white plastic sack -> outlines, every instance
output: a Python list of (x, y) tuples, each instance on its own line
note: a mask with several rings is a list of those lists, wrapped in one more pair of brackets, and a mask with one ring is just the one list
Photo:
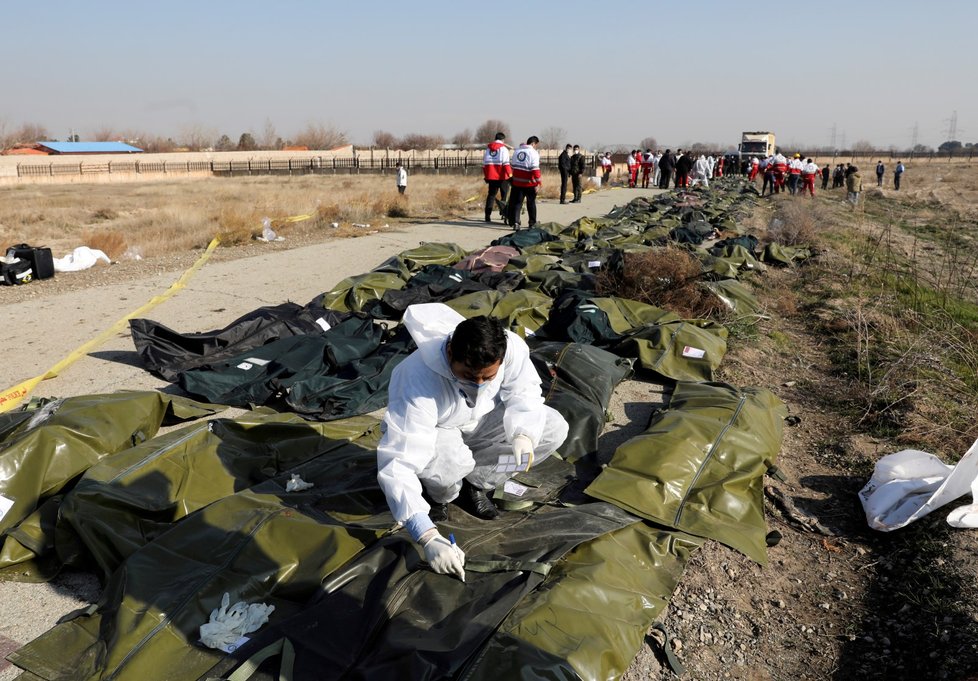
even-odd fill
[(264, 604), (247, 604), (239, 601), (229, 608), (230, 598), (229, 593), (224, 593), (220, 608), (215, 608), (211, 613), (209, 622), (200, 626), (200, 639), (203, 644), (211, 648), (218, 649), (230, 652), (229, 648), (237, 646), (244, 635), (255, 631), (268, 621), (269, 615), (274, 611), (275, 607)]
[(62, 258), (54, 258), (53, 263), (55, 272), (71, 272), (85, 270), (91, 268), (99, 261), (103, 261), (107, 264), (111, 264), (111, 259), (102, 251), (84, 246), (75, 248), (73, 252)]
[(956, 509), (949, 514), (947, 522), (954, 527), (978, 528), (978, 440), (954, 467), (947, 465), (931, 454), (916, 450), (904, 450), (884, 457), (877, 462), (873, 476), (859, 494), (870, 527), (883, 532), (898, 529), (971, 492), (974, 503)]

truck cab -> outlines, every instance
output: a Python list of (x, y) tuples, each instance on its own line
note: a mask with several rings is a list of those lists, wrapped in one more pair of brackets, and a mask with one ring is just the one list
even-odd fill
[(759, 158), (765, 158), (774, 154), (776, 150), (775, 139), (775, 133), (766, 131), (750, 131), (743, 132), (739, 150), (742, 156), (756, 156)]

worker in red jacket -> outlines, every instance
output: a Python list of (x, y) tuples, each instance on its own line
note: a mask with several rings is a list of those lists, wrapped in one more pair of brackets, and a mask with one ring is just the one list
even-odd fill
[(637, 181), (638, 171), (641, 164), (640, 160), (636, 158), (637, 150), (632, 150), (627, 157), (627, 164), (629, 175), (629, 181), (628, 186), (634, 189), (637, 185)]
[(640, 163), (642, 174), (641, 184), (642, 188), (649, 188), (650, 176), (654, 166), (654, 155), (650, 149), (646, 149), (644, 153), (641, 156), (641, 161)]
[(810, 192), (811, 197), (815, 197), (815, 182), (821, 171), (811, 158), (808, 158), (802, 168), (801, 176), (802, 180), (802, 185), (801, 192), (803, 195), (806, 189)]
[(748, 178), (749, 181), (753, 182), (758, 174), (760, 167), (760, 161), (755, 155), (751, 159), (751, 163), (750, 170)]
[(516, 230), (521, 229), (520, 221), (524, 199), (526, 200), (528, 219), (528, 227), (533, 227), (537, 221), (536, 198), (537, 190), (541, 184), (540, 158), (537, 149), (540, 139), (536, 136), (530, 136), (514, 153), (511, 161), (512, 171), (512, 188), (509, 201), (507, 223)]
[[(494, 141), (488, 144), (484, 153), (483, 162), (484, 179), (488, 187), (485, 205), (485, 222), (491, 222), (491, 215), (494, 205), (499, 207), (500, 219), (506, 220), (506, 210), (510, 189), (510, 179), (512, 175), (509, 149), (505, 142), (505, 134), (497, 131)], [(496, 200), (497, 191), (500, 198)]]
[(782, 154), (778, 153), (773, 157), (774, 180), (773, 193), (779, 193), (785, 190), (785, 182), (788, 166), (788, 161)]

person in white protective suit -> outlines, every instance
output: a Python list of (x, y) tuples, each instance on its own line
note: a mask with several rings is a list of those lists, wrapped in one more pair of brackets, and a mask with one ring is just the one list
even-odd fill
[(701, 154), (694, 164), (694, 175), (692, 185), (694, 186), (698, 183), (702, 183), (705, 187), (709, 187), (709, 164), (706, 158)]
[(383, 420), (383, 435), (378, 446), (378, 481), (396, 521), (404, 524), (414, 540), (421, 544), (428, 562), (437, 573), (454, 574), (464, 581), (464, 552), (439, 533), (434, 521), (447, 520), (449, 502), (454, 501), (478, 518), (493, 519), (499, 514), (488, 494), (518, 471), (528, 469), (554, 452), (567, 438), (568, 426), (561, 414), (544, 404), (540, 379), (531, 361), (526, 343), (497, 320), (483, 316), (467, 319), (442, 303), (410, 305), (402, 320), (418, 347), (393, 372), (389, 390), (389, 405)]

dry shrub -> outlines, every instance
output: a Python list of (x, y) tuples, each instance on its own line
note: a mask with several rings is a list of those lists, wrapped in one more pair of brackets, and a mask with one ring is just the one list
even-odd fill
[(388, 207), (386, 213), (387, 217), (394, 218), (405, 218), (409, 217), (407, 197), (398, 196)]
[(128, 243), (124, 235), (120, 231), (93, 230), (82, 233), (82, 240), (84, 244), (91, 248), (100, 250), (106, 254), (112, 260), (117, 260), (125, 253), (128, 248)]
[(244, 212), (234, 207), (224, 207), (218, 217), (218, 235), (223, 245), (231, 245), (249, 242), (253, 237), (261, 233), (262, 223), (254, 212)]
[(457, 187), (447, 187), (437, 189), (433, 194), (430, 207), (432, 210), (449, 212), (459, 210), (463, 208), (463, 198), (461, 193)]
[(823, 212), (818, 204), (810, 201), (798, 200), (780, 203), (777, 213), (767, 228), (766, 240), (790, 246), (815, 245), (818, 240), (820, 226), (825, 223)]
[(200, 211), (195, 211), (178, 208), (165, 208), (165, 209), (129, 219), (120, 227), (120, 231), (124, 232), (131, 248), (145, 257), (202, 248), (207, 245), (217, 230), (214, 220)]
[(118, 217), (118, 212), (109, 207), (101, 207), (93, 212), (91, 216), (91, 221), (104, 221), (113, 220)]
[(623, 272), (601, 271), (597, 278), (597, 290), (600, 295), (616, 296), (635, 300), (667, 309), (685, 318), (697, 318), (718, 317), (724, 313), (725, 307), (721, 300), (711, 292), (698, 285), (702, 278), (702, 268), (700, 262), (686, 251), (672, 246), (640, 253), (625, 253)]
[(330, 227), (334, 222), (338, 222), (341, 214), (340, 206), (335, 202), (330, 204), (322, 204), (318, 206), (314, 215), (315, 227)]

